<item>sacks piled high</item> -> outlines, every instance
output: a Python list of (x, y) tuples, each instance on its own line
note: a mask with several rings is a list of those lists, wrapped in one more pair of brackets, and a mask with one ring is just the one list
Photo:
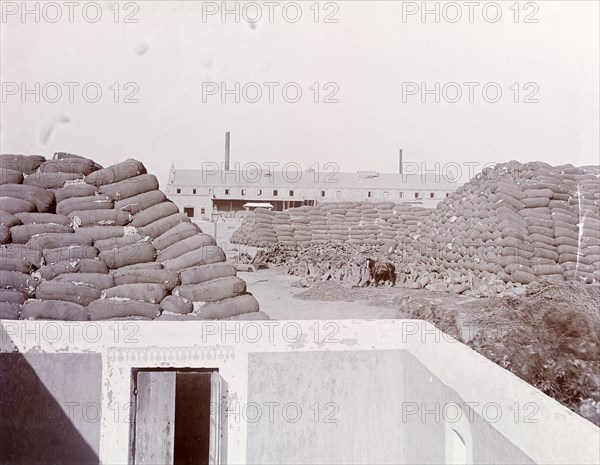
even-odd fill
[(15, 319), (91, 320), (122, 319), (218, 319), (229, 318), (264, 319), (255, 298), (247, 292), (245, 282), (236, 276), (235, 268), (225, 263), (225, 255), (211, 236), (205, 234), (160, 191), (157, 177), (147, 173), (143, 164), (133, 158), (104, 169), (92, 160), (66, 153), (57, 153), (51, 161), (39, 156), (0, 155), (0, 318)]
[[(500, 279), (506, 283), (525, 284), (542, 280), (558, 281), (566, 279), (580, 279), (587, 282), (600, 281), (600, 166), (576, 168), (570, 165), (555, 167), (539, 162), (524, 164), (509, 162), (485, 170), (448, 197), (433, 210), (406, 205), (395, 205), (391, 202), (367, 203), (325, 203), (319, 206), (288, 209), (290, 227), (273, 229), (278, 241), (285, 245), (332, 241), (361, 245), (372, 245), (392, 241), (397, 243), (396, 253), (402, 257), (402, 262), (422, 264), (441, 276), (452, 277), (468, 274), (481, 278)], [(256, 236), (252, 226), (255, 218), (247, 217), (243, 233), (233, 236), (240, 242)], [(278, 212), (274, 217), (285, 218)]]
[(288, 211), (282, 212), (275, 212), (273, 219), (273, 231), (275, 232), (277, 241), (278, 243), (289, 244), (294, 244), (294, 233), (292, 228), (291, 217)]
[(282, 212), (275, 212), (259, 209), (244, 218), (239, 228), (233, 234), (230, 242), (261, 247), (271, 247), (277, 244), (286, 245), (320, 243), (331, 241), (373, 245), (379, 245), (388, 240), (409, 241), (409, 233), (415, 231), (421, 217), (429, 212), (425, 208), (406, 205), (397, 205), (392, 202), (369, 203), (349, 202), (340, 202), (294, 208)]
[(274, 221), (275, 213), (266, 209), (258, 208), (254, 212), (243, 219), (239, 228), (234, 233), (230, 241), (232, 243), (244, 244), (253, 246), (268, 247), (275, 245), (278, 241), (277, 237), (277, 233), (274, 227)]
[(300, 207), (298, 208), (293, 208), (289, 210), (290, 216), (290, 225), (293, 236), (293, 241), (299, 245), (312, 243), (312, 235), (309, 223), (310, 221), (308, 214), (309, 207)]
[(476, 274), (493, 273), (505, 282), (525, 284), (541, 280), (583, 279), (588, 282), (600, 281), (600, 170), (598, 166), (577, 168), (570, 165), (555, 167), (539, 162), (524, 164), (509, 162), (486, 170), (445, 199), (422, 223), (416, 232), (425, 242), (420, 252), (421, 258), (440, 267), (464, 272), (470, 270)]
[(240, 226), (231, 236), (230, 241), (233, 244), (243, 244), (253, 246), (258, 246), (258, 234), (255, 225), (255, 214), (250, 214), (242, 219)]
[(274, 212), (260, 208), (255, 210), (254, 215), (254, 221), (257, 234), (257, 243), (261, 246), (269, 246), (275, 244), (277, 241), (277, 236), (273, 228), (274, 224)]

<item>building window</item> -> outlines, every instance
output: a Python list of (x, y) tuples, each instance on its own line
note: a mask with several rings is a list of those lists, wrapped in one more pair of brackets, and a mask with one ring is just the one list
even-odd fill
[(210, 196), (214, 196), (214, 189), (210, 188), (209, 190), (208, 188), (208, 192)]
[(256, 191), (256, 195), (258, 196), (262, 196), (262, 189), (257, 189)]
[(194, 208), (192, 207), (184, 207), (184, 215), (185, 213), (188, 217), (193, 218), (194, 216)]
[(404, 198), (404, 192), (399, 192), (399, 198)]
[(373, 198), (374, 195), (372, 191), (368, 191), (367, 196), (369, 198)]
[(241, 189), (241, 196), (246, 196), (246, 189)]
[(419, 197), (419, 193), (417, 192), (416, 191), (414, 195), (415, 199), (418, 199)]
[(231, 195), (230, 194), (230, 189), (225, 189), (224, 191), (224, 195), (227, 196)]
[(326, 191), (321, 191), (321, 194), (320, 192), (321, 197), (325, 197), (326, 195)]
[(292, 197), (295, 195), (294, 190), (290, 190), (289, 192), (289, 196)]
[(446, 198), (449, 198), (450, 194), (451, 193), (446, 193)]
[(389, 192), (385, 191), (383, 194), (383, 197), (387, 199), (388, 197), (389, 199)]
[(432, 198), (432, 200), (435, 196), (435, 194), (434, 193), (430, 193), (430, 198)]
[(203, 216), (206, 212), (206, 210), (203, 206), (201, 209), (201, 213)]
[(176, 191), (177, 194), (181, 194), (182, 191), (181, 188), (177, 188)]
[(274, 197), (278, 196), (278, 190), (276, 189), (273, 190), (273, 195)]
[(192, 191), (195, 196), (197, 193), (197, 189), (193, 189)]
[(337, 192), (336, 190), (336, 196), (337, 198), (341, 198), (342, 196), (342, 192), (338, 190)]

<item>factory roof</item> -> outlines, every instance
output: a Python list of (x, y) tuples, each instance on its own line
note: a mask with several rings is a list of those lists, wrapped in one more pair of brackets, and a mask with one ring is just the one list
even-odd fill
[(336, 172), (324, 172), (291, 170), (283, 171), (253, 170), (242, 171), (173, 169), (169, 178), (169, 185), (175, 186), (213, 185), (218, 186), (241, 186), (248, 185), (281, 187), (295, 185), (300, 188), (374, 188), (389, 188), (420, 189), (424, 188), (443, 189), (455, 189), (458, 185), (454, 180), (456, 176), (449, 172), (414, 174), (398, 174), (367, 172), (348, 173)]

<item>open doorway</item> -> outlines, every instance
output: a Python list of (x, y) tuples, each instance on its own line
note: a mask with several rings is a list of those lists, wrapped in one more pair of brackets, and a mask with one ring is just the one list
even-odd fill
[(137, 369), (133, 371), (131, 419), (130, 463), (137, 465), (151, 464), (180, 465), (214, 465), (224, 463), (223, 416), (219, 414), (226, 401), (226, 388), (225, 383), (216, 370), (207, 369)]

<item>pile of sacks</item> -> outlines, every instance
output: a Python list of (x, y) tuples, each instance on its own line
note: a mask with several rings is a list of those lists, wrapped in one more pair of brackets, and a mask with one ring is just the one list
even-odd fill
[(141, 162), (131, 159), (104, 169), (92, 160), (68, 153), (57, 153), (51, 161), (40, 156), (0, 155), (0, 318), (13, 319), (94, 320), (127, 319), (265, 319), (255, 298), (247, 292), (245, 282), (237, 276), (234, 266), (225, 262), (225, 255), (212, 236), (206, 234), (160, 192), (157, 177), (148, 173)]
[(242, 244), (254, 246), (268, 247), (273, 245), (277, 242), (277, 238), (273, 228), (274, 213), (268, 209), (259, 208), (252, 213), (244, 217), (239, 228), (235, 231), (230, 240), (231, 244)]
[(463, 272), (472, 271), (477, 275), (490, 272), (505, 282), (527, 284), (537, 281), (556, 281), (580, 279), (586, 282), (600, 281), (600, 166), (576, 167), (569, 165), (555, 167), (539, 162), (523, 164), (513, 161), (487, 169), (449, 196), (417, 228), (414, 239), (419, 242), (416, 252), (424, 262), (446, 269)]
[(332, 241), (361, 245), (380, 245), (386, 241), (392, 240), (407, 242), (420, 223), (423, 217), (429, 214), (429, 210), (422, 207), (390, 202), (371, 203), (367, 202), (333, 202), (319, 205), (294, 208), (281, 212), (276, 212), (260, 209), (245, 217), (237, 231), (233, 235), (230, 242), (262, 247), (271, 247), (277, 244), (290, 245), (302, 245)]
[[(488, 168), (451, 194), (434, 209), (385, 202), (373, 203), (326, 203), (319, 206), (294, 208), (282, 213), (265, 212), (260, 215), (273, 217), (272, 224), (264, 220), (257, 236), (252, 227), (253, 217), (247, 218), (244, 232), (233, 237), (244, 244), (248, 237), (261, 239), (250, 245), (269, 246), (276, 244), (297, 246), (330, 241), (362, 245), (375, 245), (396, 241), (395, 257), (390, 256), (398, 265), (411, 264), (411, 271), (404, 273), (400, 265), (400, 284), (406, 277), (410, 286), (425, 287), (436, 277), (456, 283), (460, 276), (491, 284), (498, 279), (507, 284), (525, 285), (537, 281), (557, 281), (577, 279), (586, 282), (600, 282), (600, 166), (575, 167), (568, 165), (554, 167), (540, 162), (523, 164), (513, 161)], [(461, 281), (456, 289), (465, 289), (471, 284)]]

